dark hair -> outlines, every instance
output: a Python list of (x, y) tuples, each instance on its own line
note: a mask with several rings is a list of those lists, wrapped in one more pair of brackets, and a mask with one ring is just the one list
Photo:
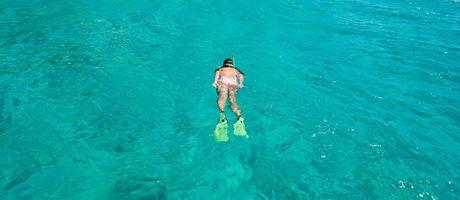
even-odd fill
[[(217, 71), (222, 68), (225, 67), (227, 67), (226, 64), (233, 64), (233, 60), (229, 58), (228, 58), (224, 60), (223, 64), (224, 65), (219, 68), (214, 71)], [(240, 73), (244, 75), (244, 74), (241, 70), (237, 69), (239, 68), (233, 67), (240, 72)]]
[(223, 65), (229, 64), (233, 64), (233, 60), (229, 58), (228, 58), (224, 60)]

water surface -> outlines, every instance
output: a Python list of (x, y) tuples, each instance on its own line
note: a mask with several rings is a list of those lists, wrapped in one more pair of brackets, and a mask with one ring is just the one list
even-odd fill
[[(128, 0), (76, 1), (36, 0), (28, 1), (0, 0), (0, 199), (459, 199), (460, 190), (460, 3), (451, 0), (361, 1), (319, 1), (186, 1)], [(218, 117), (215, 91), (211, 86), (214, 70), (223, 60), (235, 54), (237, 64), (246, 74), (245, 88), (239, 92), (238, 100), (251, 138), (247, 140), (231, 136), (229, 143), (214, 143), (212, 132)], [(227, 115), (232, 124), (235, 118), (228, 108)]]

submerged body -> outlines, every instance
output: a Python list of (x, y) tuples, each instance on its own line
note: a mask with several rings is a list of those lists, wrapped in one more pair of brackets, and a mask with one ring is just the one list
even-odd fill
[(229, 140), (227, 133), (228, 126), (226, 116), (225, 118), (224, 110), (227, 99), (227, 97), (230, 101), (232, 111), (237, 115), (237, 121), (233, 124), (234, 134), (240, 136), (248, 137), (246, 130), (245, 131), (244, 119), (241, 114), (241, 112), (236, 101), (237, 91), (243, 87), (244, 76), (242, 72), (233, 66), (233, 59), (226, 59), (223, 66), (215, 70), (215, 76), (213, 86), (217, 89), (218, 95), (217, 105), (220, 111), (220, 118), (218, 123), (214, 131), (216, 141), (225, 142)]
[(243, 87), (244, 76), (243, 73), (231, 65), (227, 64), (219, 68), (215, 72), (215, 76), (213, 86), (218, 89), (219, 96), (217, 104), (219, 108), (220, 112), (224, 112), (224, 109), (227, 98), (229, 98), (232, 110), (238, 118), (241, 116), (241, 112), (238, 107), (236, 100), (237, 92), (239, 89)]

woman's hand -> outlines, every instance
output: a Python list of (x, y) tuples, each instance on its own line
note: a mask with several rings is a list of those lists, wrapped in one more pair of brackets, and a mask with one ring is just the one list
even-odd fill
[(217, 82), (213, 82), (212, 86), (216, 88), (217, 88), (218, 84)]
[(243, 88), (244, 87), (243, 83), (241, 83), (237, 86), (240, 88)]

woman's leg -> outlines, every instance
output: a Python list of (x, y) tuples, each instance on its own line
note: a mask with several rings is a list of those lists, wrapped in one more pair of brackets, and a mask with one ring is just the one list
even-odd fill
[(229, 87), (225, 84), (220, 83), (218, 86), (219, 95), (218, 96), (217, 104), (220, 111), (220, 112), (224, 112), (225, 105), (227, 98), (228, 88)]
[(241, 116), (241, 112), (238, 107), (237, 103), (236, 98), (238, 87), (236, 86), (229, 86), (229, 99), (231, 104), (231, 108), (238, 118)]

